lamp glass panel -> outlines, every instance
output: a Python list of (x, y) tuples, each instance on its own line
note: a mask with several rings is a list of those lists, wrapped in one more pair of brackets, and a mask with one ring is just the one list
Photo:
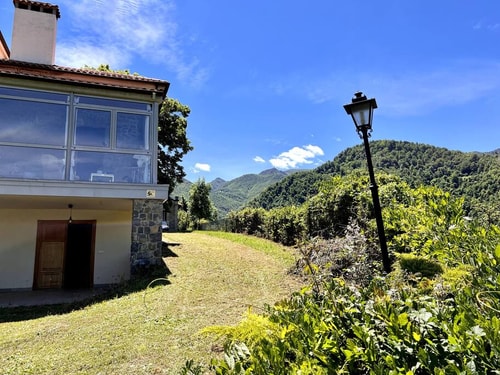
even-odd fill
[(370, 102), (366, 102), (364, 103), (360, 103), (355, 106), (352, 107), (352, 116), (354, 120), (357, 127), (363, 126), (370, 125), (371, 115), (371, 104)]

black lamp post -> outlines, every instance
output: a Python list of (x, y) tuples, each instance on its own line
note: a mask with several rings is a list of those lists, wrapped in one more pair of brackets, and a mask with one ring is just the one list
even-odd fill
[(385, 272), (388, 273), (391, 271), (391, 266), (387, 248), (386, 240), (378, 191), (378, 187), (375, 180), (370, 149), (368, 139), (371, 135), (372, 129), (373, 110), (378, 107), (375, 98), (369, 99), (361, 92), (356, 92), (351, 104), (344, 105), (347, 114), (351, 115), (356, 127), (359, 136), (363, 139), (367, 161), (370, 179), (370, 184), (378, 232), (383, 264)]

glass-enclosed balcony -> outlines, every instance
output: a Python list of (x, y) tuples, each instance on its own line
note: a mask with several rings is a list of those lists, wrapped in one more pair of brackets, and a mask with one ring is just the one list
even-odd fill
[(109, 99), (105, 98), (29, 90), (0, 86), (0, 178), (7, 179), (47, 180), (100, 183), (149, 184), (155, 183), (153, 170), (155, 163), (153, 157), (156, 153), (153, 123), (153, 108), (152, 103)]

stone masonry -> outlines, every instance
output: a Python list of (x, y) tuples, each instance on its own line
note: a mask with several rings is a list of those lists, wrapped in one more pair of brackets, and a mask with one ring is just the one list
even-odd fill
[(134, 200), (133, 206), (132, 229), (131, 260), (131, 272), (132, 276), (142, 273), (150, 267), (160, 265), (162, 261), (162, 235), (161, 224), (163, 213), (163, 206), (161, 201), (157, 200)]

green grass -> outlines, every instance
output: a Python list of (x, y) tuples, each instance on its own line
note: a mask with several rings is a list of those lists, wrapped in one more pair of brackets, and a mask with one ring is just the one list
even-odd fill
[(271, 241), (253, 236), (227, 232), (211, 231), (207, 231), (203, 234), (227, 240), (244, 245), (269, 255), (274, 258), (285, 263), (286, 265), (291, 267), (296, 262), (295, 252), (291, 251), (291, 249)]
[(108, 294), (106, 299), (84, 304), (18, 309), (0, 309), (0, 319), (5, 320), (0, 325), (0, 373), (8, 374), (177, 374), (186, 360), (205, 361), (220, 353), (220, 346), (198, 333), (202, 328), (213, 325), (237, 324), (250, 306), (256, 311), (286, 296), (299, 287), (299, 282), (285, 273), (294, 257), (281, 247), (275, 247), (270, 242), (232, 234), (227, 237), (212, 233), (164, 233), (164, 241), (179, 245), (169, 247), (173, 254), (165, 259), (170, 275), (145, 287), (156, 275)]

